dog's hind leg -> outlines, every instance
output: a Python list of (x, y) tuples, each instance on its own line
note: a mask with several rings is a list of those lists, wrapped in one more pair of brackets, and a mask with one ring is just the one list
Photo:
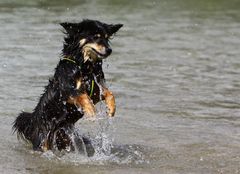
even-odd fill
[(71, 151), (74, 151), (74, 148), (71, 137), (69, 136), (71, 136), (71, 132), (69, 132), (68, 128), (62, 128), (58, 130), (55, 133), (55, 140), (56, 146), (59, 151), (64, 150), (69, 151), (67, 152)]

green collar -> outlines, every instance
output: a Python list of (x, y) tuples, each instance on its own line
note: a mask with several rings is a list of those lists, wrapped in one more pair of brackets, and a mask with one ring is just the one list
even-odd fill
[(69, 57), (65, 57), (61, 59), (64, 60), (71, 62), (75, 64), (80, 68), (82, 67), (82, 64), (77, 62)]
[(76, 61), (73, 60), (67, 57), (65, 57), (61, 60), (66, 60), (71, 62), (77, 64)]
[(91, 98), (93, 94), (94, 86), (94, 80), (92, 80), (90, 93), (89, 96)]

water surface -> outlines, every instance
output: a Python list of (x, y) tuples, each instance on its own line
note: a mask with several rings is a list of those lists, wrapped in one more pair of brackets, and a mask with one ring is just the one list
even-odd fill
[[(0, 172), (12, 174), (53, 173), (155, 173), (183, 174), (190, 173), (240, 173), (240, 80), (239, 76), (240, 72), (240, 2), (236, 0), (208, 0), (196, 1), (184, 0), (134, 1), (124, 0), (82, 1), (72, 0), (68, 1), (26, 0), (1, 0), (0, 5), (0, 77)], [(69, 154), (59, 158), (49, 152), (45, 154), (31, 152), (31, 147), (19, 142), (11, 132), (11, 125), (17, 115), (21, 110), (30, 111), (34, 108), (43, 89), (54, 72), (54, 68), (59, 60), (62, 46), (63, 36), (62, 30), (58, 23), (65, 21), (79, 21), (85, 18), (96, 19), (110, 23), (123, 23), (124, 27), (112, 41), (113, 53), (104, 64), (104, 69), (109, 86), (116, 95), (117, 105), (117, 116), (112, 120), (101, 119), (94, 123), (81, 119), (77, 124), (78, 129), (100, 136), (107, 147), (113, 147), (113, 154), (95, 156), (89, 159), (78, 154)]]

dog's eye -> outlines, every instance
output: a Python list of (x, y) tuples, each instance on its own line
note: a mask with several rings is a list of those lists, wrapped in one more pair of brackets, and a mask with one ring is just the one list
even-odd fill
[(102, 36), (99, 34), (95, 34), (93, 37), (94, 40), (98, 39)]

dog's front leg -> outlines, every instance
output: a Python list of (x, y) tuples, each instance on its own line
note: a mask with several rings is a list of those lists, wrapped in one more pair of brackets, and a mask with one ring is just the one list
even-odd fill
[(78, 96), (74, 97), (70, 97), (69, 96), (68, 103), (76, 105), (77, 107), (83, 109), (84, 113), (88, 116), (90, 117), (94, 117), (96, 114), (96, 110), (91, 99), (90, 98), (86, 93), (83, 93)]
[(106, 88), (104, 88), (103, 91), (103, 96), (108, 109), (108, 115), (109, 117), (113, 117), (115, 113), (116, 109), (115, 100), (115, 98), (112, 92)]

